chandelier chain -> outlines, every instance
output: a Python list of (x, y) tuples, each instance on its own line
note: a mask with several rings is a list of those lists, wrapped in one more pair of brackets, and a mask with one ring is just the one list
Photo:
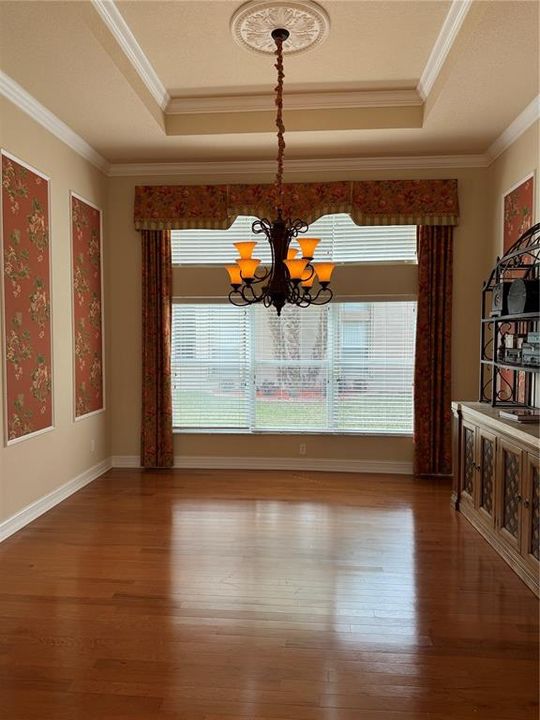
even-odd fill
[(275, 89), (276, 95), (275, 99), (276, 111), (276, 126), (278, 130), (277, 135), (278, 143), (277, 168), (275, 184), (277, 207), (278, 214), (280, 214), (283, 206), (283, 175), (285, 143), (284, 137), (285, 129), (283, 121), (283, 83), (285, 75), (283, 65), (283, 38), (275, 37), (276, 49), (275, 54), (277, 59), (274, 67), (276, 67), (278, 80)]

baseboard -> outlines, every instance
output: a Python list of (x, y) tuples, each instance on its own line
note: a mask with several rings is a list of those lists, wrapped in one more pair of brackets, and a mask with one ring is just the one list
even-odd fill
[(111, 460), (113, 468), (140, 468), (140, 456), (112, 456)]
[(111, 458), (108, 458), (95, 465), (42, 498), (28, 505), (18, 512), (0, 523), (0, 543), (4, 540), (61, 502), (74, 493), (100, 476), (112, 467)]
[[(314, 471), (360, 473), (393, 474), (412, 474), (413, 470), (411, 462), (356, 460), (303, 458), (239, 457), (215, 456), (175, 456), (174, 468), (186, 469), (277, 470)], [(112, 461), (113, 467), (122, 468), (131, 468), (140, 467), (140, 461), (138, 456), (113, 456)]]

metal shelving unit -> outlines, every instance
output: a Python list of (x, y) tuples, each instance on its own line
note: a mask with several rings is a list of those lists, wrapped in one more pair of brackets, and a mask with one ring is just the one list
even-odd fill
[(534, 403), (535, 394), (538, 390), (540, 367), (509, 362), (500, 356), (502, 350), (505, 346), (505, 336), (509, 334), (525, 337), (531, 332), (538, 332), (540, 327), (540, 316), (537, 311), (518, 314), (492, 315), (493, 301), (493, 291), (502, 283), (510, 283), (516, 279), (540, 281), (540, 222), (525, 232), (503, 257), (499, 258), (482, 290), (481, 353), (480, 372), (480, 401), (503, 407), (531, 407)]

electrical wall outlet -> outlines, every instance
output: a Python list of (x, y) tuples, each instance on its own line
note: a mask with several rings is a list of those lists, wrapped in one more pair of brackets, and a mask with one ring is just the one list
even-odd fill
[(94, 453), (95, 451), (95, 439), (91, 439), (90, 445), (90, 449), (91, 453)]
[(299, 454), (302, 455), (306, 455), (306, 445), (305, 443), (301, 443), (299, 446)]

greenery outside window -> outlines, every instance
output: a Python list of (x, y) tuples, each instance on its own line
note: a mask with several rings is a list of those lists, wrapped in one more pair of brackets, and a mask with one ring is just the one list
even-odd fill
[(413, 412), (413, 382), (416, 302), (389, 301), (385, 302), (338, 303), (305, 309), (286, 306), (281, 317), (261, 307), (237, 308), (221, 304), (175, 304), (173, 308), (173, 339), (172, 360), (174, 428), (184, 432), (313, 432), (317, 433), (412, 434)]

